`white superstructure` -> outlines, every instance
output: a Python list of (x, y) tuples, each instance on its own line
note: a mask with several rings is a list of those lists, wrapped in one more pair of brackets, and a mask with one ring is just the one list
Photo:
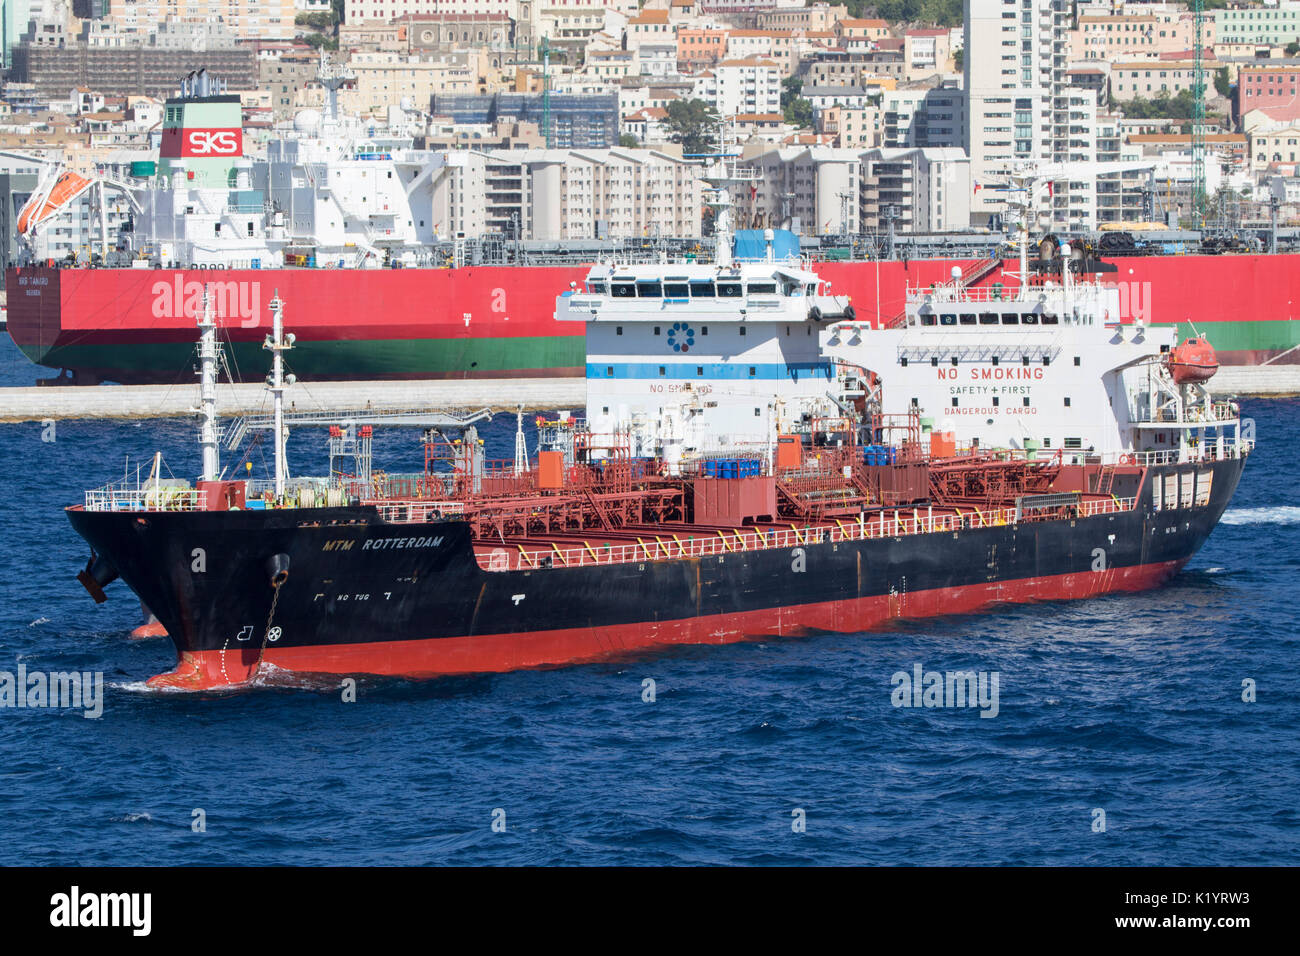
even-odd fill
[(857, 317), (847, 297), (831, 295), (829, 286), (798, 257), (796, 236), (771, 230), (749, 235), (749, 255), (733, 259), (730, 226), (731, 188), (756, 178), (752, 170), (732, 168), (726, 144), (705, 175), (706, 201), (715, 209), (716, 262), (671, 261), (652, 265), (600, 263), (588, 272), (584, 287), (568, 291), (558, 299), (556, 319), (587, 322), (587, 416), (593, 433), (629, 432), (635, 455), (661, 455), (671, 464), (682, 458), (721, 452), (746, 452), (770, 458), (778, 435), (799, 429), (800, 424), (840, 415), (833, 398), (843, 390), (834, 367), (822, 354), (819, 334), (827, 321)]

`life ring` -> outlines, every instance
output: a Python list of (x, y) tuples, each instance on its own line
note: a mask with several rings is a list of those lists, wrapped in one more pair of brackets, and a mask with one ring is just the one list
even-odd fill
[(1136, 463), (1134, 455), (1126, 453), (1121, 455), (1118, 460), (1119, 465), (1132, 465)]

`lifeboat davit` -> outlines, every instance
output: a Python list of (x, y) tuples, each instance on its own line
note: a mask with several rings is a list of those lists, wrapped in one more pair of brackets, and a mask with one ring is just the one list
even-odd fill
[(1217, 371), (1219, 367), (1215, 351), (1202, 334), (1194, 339), (1188, 338), (1183, 344), (1174, 347), (1167, 360), (1167, 365), (1174, 382), (1179, 385), (1201, 383), (1209, 380)]
[(74, 201), (93, 185), (93, 181), (70, 171), (63, 171), (47, 193), (36, 192), (20, 211), (16, 223), (18, 235), (28, 235), (33, 228), (51, 217)]

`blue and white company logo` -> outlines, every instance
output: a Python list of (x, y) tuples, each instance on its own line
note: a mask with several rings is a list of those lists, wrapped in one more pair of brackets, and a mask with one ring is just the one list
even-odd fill
[(681, 322), (675, 322), (669, 329), (667, 335), (667, 343), (676, 352), (688, 352), (695, 343), (695, 332), (688, 324)]

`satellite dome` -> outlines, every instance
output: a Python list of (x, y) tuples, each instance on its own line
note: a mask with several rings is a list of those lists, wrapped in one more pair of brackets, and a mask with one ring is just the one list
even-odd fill
[(294, 128), (297, 132), (304, 133), (310, 133), (316, 131), (320, 126), (322, 117), (318, 111), (313, 109), (305, 109), (298, 112), (294, 118)]

